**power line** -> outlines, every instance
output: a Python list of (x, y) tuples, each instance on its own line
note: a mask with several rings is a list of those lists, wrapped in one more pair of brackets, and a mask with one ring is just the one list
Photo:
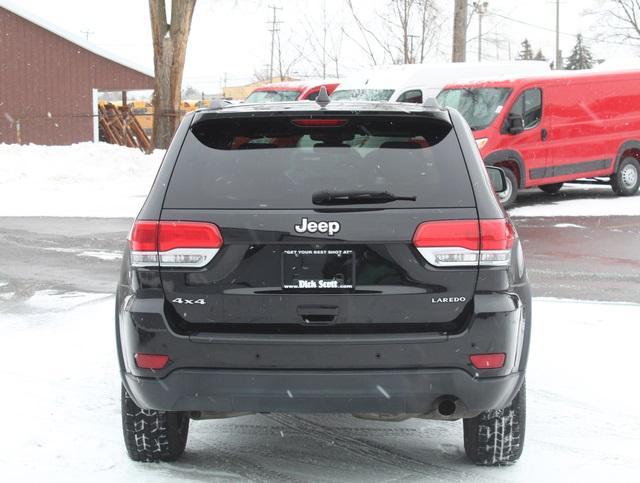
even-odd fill
[[(487, 15), (495, 16), (515, 23), (524, 25), (546, 31), (554, 33), (557, 31), (554, 29), (534, 24), (524, 21), (512, 18), (498, 13), (493, 12)], [(598, 43), (617, 45), (628, 46), (628, 43), (620, 42), (603, 40), (591, 37), (585, 37), (583, 34), (583, 39), (589, 40), (593, 42)], [(576, 34), (566, 32), (558, 31), (559, 34), (575, 38)]]

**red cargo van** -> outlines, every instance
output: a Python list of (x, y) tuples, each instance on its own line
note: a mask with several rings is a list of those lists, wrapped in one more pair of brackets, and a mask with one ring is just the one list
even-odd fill
[(441, 104), (458, 109), (470, 125), (485, 164), (505, 167), (509, 188), (501, 198), (505, 206), (514, 202), (518, 189), (536, 186), (548, 193), (556, 193), (565, 182), (588, 178), (589, 182), (610, 184), (616, 194), (626, 196), (636, 194), (640, 183), (640, 70), (609, 72), (602, 71), (556, 72), (542, 76), (504, 80), (478, 81), (447, 85), (437, 97)]

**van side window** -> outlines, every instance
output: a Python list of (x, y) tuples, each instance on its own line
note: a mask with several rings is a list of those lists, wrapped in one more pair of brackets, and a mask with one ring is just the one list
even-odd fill
[(421, 104), (423, 102), (422, 93), (420, 90), (410, 90), (401, 94), (398, 98), (396, 102), (415, 103)]
[(534, 88), (523, 91), (513, 105), (510, 114), (519, 115), (523, 117), (525, 130), (532, 128), (538, 125), (541, 119), (542, 111), (542, 94), (540, 88)]

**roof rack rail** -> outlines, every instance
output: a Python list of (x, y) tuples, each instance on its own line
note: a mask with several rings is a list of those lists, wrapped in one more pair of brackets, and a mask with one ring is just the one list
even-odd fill
[(432, 97), (429, 97), (424, 100), (423, 104), (423, 108), (424, 107), (436, 109), (442, 109), (442, 107), (436, 99)]
[(321, 86), (318, 94), (316, 98), (316, 103), (320, 105), (323, 109), (324, 108), (331, 102), (331, 100), (328, 94), (325, 86)]

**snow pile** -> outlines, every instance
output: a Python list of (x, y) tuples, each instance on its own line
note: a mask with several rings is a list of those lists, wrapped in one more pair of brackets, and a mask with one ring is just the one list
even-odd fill
[[(640, 193), (630, 197), (616, 196), (610, 187), (596, 187), (572, 185), (567, 185), (558, 196), (550, 197), (541, 203), (524, 206), (528, 201), (529, 193), (523, 193), (518, 199), (514, 207), (508, 210), (512, 217), (544, 217), (599, 216), (640, 216)], [(565, 194), (567, 199), (562, 199)], [(571, 191), (567, 192), (568, 187)]]
[(120, 424), (119, 383), (114, 340), (113, 297), (45, 292), (29, 301), (29, 314), (8, 311), (0, 300), (0, 375), (6, 397), (0, 398), (4, 437), (0, 439), (0, 464), (4, 481), (106, 481), (294, 481), (585, 481), (636, 481), (640, 468), (637, 452), (640, 426), (636, 408), (640, 389), (635, 383), (636, 347), (640, 334), (640, 305), (536, 299), (534, 305), (534, 327), (528, 377), (527, 435), (523, 457), (516, 465), (505, 468), (477, 468), (467, 462), (462, 448), (462, 423), (412, 419), (398, 424), (358, 420), (348, 415), (257, 415), (231, 419), (192, 422), (186, 453), (180, 462), (169, 464), (135, 464), (126, 458)]
[(0, 144), (0, 216), (56, 216), (135, 217), (145, 199), (165, 151), (159, 150), (148, 156), (136, 149), (103, 143), (91, 143), (87, 142), (68, 146), (12, 145)]

